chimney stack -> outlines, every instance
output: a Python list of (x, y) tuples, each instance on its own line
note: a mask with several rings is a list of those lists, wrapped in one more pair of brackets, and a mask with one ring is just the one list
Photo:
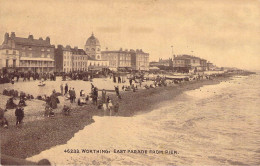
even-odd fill
[(11, 37), (12, 39), (15, 38), (15, 32), (11, 32)]
[(28, 38), (28, 39), (33, 40), (33, 35), (29, 35)]
[(46, 37), (46, 41), (50, 44), (50, 37)]
[(8, 42), (9, 37), (9, 33), (5, 33), (4, 39), (4, 43), (7, 44)]

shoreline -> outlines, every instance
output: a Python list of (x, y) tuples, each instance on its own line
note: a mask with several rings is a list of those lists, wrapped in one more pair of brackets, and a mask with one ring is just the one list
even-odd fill
[[(84, 106), (79, 106), (72, 109), (70, 116), (63, 116), (59, 111), (55, 117), (32, 121), (24, 123), (20, 129), (13, 125), (10, 125), (8, 129), (1, 128), (1, 153), (11, 156), (24, 159), (35, 155), (54, 146), (64, 144), (74, 136), (74, 134), (81, 130), (86, 126), (94, 122), (92, 118), (94, 116), (103, 116), (103, 110), (98, 108), (92, 104)], [(135, 92), (125, 92), (121, 93), (122, 99), (118, 101), (120, 106), (117, 116), (130, 117), (132, 116), (149, 112), (159, 107), (159, 103), (165, 101), (170, 100), (187, 90), (193, 90), (201, 87), (205, 85), (213, 85), (229, 79), (235, 75), (224, 75), (226, 76), (216, 77), (212, 80), (204, 80), (185, 82), (178, 85), (170, 85), (166, 87), (159, 87), (147, 90), (145, 89), (139, 90)], [(116, 99), (115, 94), (111, 95), (112, 100)], [(140, 109), (140, 105), (142, 105), (142, 109)]]

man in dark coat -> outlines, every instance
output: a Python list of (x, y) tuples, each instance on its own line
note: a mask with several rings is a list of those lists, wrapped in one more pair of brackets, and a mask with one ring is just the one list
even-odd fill
[(50, 105), (52, 109), (56, 109), (57, 107), (57, 99), (56, 92), (55, 89), (50, 97)]
[(72, 98), (72, 102), (75, 102), (76, 97), (76, 93), (74, 89), (74, 87), (71, 92)]
[(16, 125), (21, 124), (24, 117), (24, 110), (19, 104), (15, 112), (16, 120)]
[(119, 87), (117, 86), (115, 86), (115, 91), (118, 98), (121, 99), (121, 97), (119, 93)]
[(68, 84), (66, 82), (65, 89), (65, 94), (67, 94), (68, 90)]

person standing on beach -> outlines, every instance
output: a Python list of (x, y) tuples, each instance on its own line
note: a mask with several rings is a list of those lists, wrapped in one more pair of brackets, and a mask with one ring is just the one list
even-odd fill
[(63, 97), (63, 84), (60, 85), (61, 94)]
[(21, 124), (24, 117), (24, 110), (21, 105), (18, 105), (18, 106), (15, 112), (16, 120), (16, 126), (19, 124)]
[(71, 90), (71, 103), (75, 102), (76, 96), (76, 94), (74, 88)]
[(113, 82), (116, 83), (116, 78), (114, 74), (113, 77)]
[(108, 109), (108, 104), (110, 100), (109, 96), (107, 96), (106, 101), (106, 106)]
[(95, 86), (93, 93), (93, 104), (97, 105), (98, 94), (98, 90)]
[(70, 87), (69, 94), (70, 102), (72, 103), (73, 102), (72, 97), (72, 91)]
[(110, 114), (111, 117), (112, 115), (113, 105), (110, 99), (108, 102), (108, 107), (107, 107)]
[(65, 89), (65, 94), (67, 94), (68, 90), (68, 84), (66, 82)]
[(54, 89), (53, 92), (51, 96), (50, 97), (50, 105), (52, 109), (56, 109), (57, 107), (57, 99), (56, 92)]
[(106, 92), (103, 88), (102, 93), (102, 103), (106, 103), (106, 100), (105, 102), (106, 98)]
[(120, 87), (116, 86), (115, 87), (116, 94), (119, 99), (121, 99), (121, 97), (119, 93), (119, 88)]
[(119, 105), (119, 103), (117, 101), (116, 104), (114, 106), (114, 111), (116, 115), (118, 115)]
[(95, 88), (93, 84), (91, 82), (91, 90)]

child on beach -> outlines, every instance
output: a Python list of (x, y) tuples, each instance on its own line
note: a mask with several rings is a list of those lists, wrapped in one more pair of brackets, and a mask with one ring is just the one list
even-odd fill
[(112, 115), (113, 105), (111, 101), (112, 100), (109, 100), (108, 105), (108, 110), (110, 114), (111, 117)]

